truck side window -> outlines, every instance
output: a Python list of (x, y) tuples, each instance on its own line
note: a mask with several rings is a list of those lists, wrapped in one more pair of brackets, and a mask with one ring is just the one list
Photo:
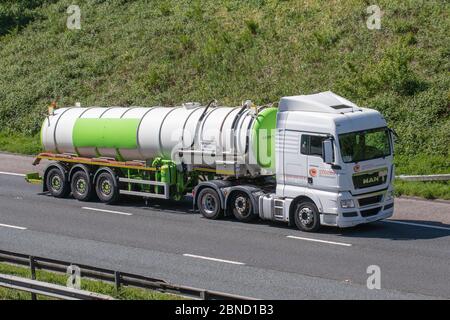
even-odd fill
[(309, 153), (309, 137), (311, 136), (306, 135), (302, 135), (301, 138), (301, 154), (308, 155)]
[(310, 139), (310, 155), (322, 156), (322, 143), (325, 138), (326, 137), (316, 136), (311, 136)]
[(301, 154), (308, 155), (318, 156), (322, 157), (322, 142), (327, 138), (323, 136), (307, 135), (302, 135), (301, 140)]

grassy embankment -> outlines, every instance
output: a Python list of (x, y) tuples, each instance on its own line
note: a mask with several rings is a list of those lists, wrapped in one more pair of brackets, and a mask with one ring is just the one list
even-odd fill
[[(82, 279), (81, 284), (81, 289), (111, 296), (117, 299), (126, 300), (166, 300), (183, 299), (180, 297), (175, 295), (162, 293), (153, 291), (135, 288), (124, 287), (117, 291), (113, 284), (94, 280)], [(38, 270), (36, 273), (37, 280), (60, 285), (66, 285), (68, 276), (57, 273)], [(27, 278), (31, 278), (31, 273), (29, 268), (4, 263), (0, 263), (0, 273), (12, 275)], [(0, 287), (0, 300), (27, 300), (31, 299), (30, 293)], [(38, 299), (49, 299), (48, 297), (40, 296), (38, 294)]]
[[(123, 1), (77, 0), (82, 15), (81, 30), (66, 29), (67, 7), (73, 3), (69, 0), (7, 0), (0, 4), (0, 150), (28, 153), (39, 152), (38, 133), (48, 104), (55, 99), (61, 107), (79, 101), (84, 105), (172, 105), (186, 101), (208, 102), (213, 97), (225, 105), (236, 105), (247, 98), (262, 103), (277, 101), (280, 96), (331, 90), (361, 105), (379, 109), (401, 138), (397, 146), (397, 173), (416, 174), (450, 173), (449, 159), (450, 133), (450, 31), (449, 4), (444, 1), (376, 1), (383, 11), (381, 30), (369, 30), (366, 26), (368, 0), (348, 0), (336, 2), (324, 1), (253, 0), (244, 2), (237, 0), (152, 0)], [(450, 198), (450, 189), (448, 183), (416, 183), (396, 182), (397, 193), (427, 197)]]

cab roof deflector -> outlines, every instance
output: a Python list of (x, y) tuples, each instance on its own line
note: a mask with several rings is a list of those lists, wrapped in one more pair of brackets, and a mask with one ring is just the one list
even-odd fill
[(357, 105), (346, 99), (330, 91), (318, 93), (317, 94), (293, 96), (289, 96), (281, 98), (279, 106), (279, 112), (288, 111), (304, 111), (309, 112), (332, 113), (343, 113), (361, 111), (361, 109)]

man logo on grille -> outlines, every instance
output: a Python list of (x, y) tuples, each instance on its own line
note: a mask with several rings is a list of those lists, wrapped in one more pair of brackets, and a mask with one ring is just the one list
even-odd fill
[(376, 182), (378, 182), (380, 177), (376, 176), (377, 177), (372, 177), (363, 179), (363, 184), (368, 184)]

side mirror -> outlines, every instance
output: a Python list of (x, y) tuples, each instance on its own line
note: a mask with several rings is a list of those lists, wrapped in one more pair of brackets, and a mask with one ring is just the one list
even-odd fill
[(334, 161), (333, 143), (331, 139), (327, 139), (323, 141), (322, 146), (322, 157), (324, 162), (328, 164), (332, 164)]

